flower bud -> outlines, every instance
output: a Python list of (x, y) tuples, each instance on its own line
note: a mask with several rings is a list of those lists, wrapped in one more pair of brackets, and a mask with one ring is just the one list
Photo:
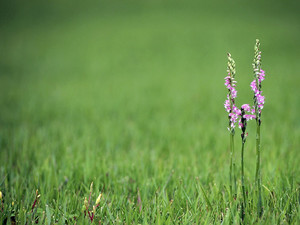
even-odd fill
[(85, 196), (84, 205), (86, 207), (88, 207), (88, 202), (86, 197)]
[(96, 205), (98, 205), (100, 202), (102, 195), (102, 193), (100, 193), (96, 201)]
[(93, 189), (93, 181), (90, 186), (90, 193), (92, 193)]

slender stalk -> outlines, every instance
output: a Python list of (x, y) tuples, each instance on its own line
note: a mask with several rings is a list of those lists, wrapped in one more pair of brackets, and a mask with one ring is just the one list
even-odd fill
[(234, 186), (234, 195), (233, 196), (235, 200), (237, 196), (237, 186), (236, 171), (236, 166), (234, 158), (233, 159), (233, 174), (234, 180), (233, 178)]
[(241, 204), (242, 206), (241, 212), (241, 216), (242, 220), (244, 220), (245, 214), (245, 208), (247, 207), (246, 196), (245, 186), (244, 171), (244, 151), (246, 139), (248, 134), (246, 133), (247, 123), (247, 115), (248, 117), (249, 120), (249, 115), (248, 115), (245, 114), (245, 110), (250, 111), (250, 108), (248, 104), (244, 104), (241, 108), (241, 118), (240, 127), (242, 131), (241, 137), (242, 139), (241, 159), (241, 176), (242, 190), (243, 200)]
[(243, 201), (243, 210), (242, 214), (243, 212), (242, 218), (244, 218), (244, 209), (245, 209), (247, 204), (246, 203), (246, 193), (245, 189), (244, 172), (244, 148), (246, 140), (245, 138), (241, 138), (243, 139), (242, 142), (241, 159), (241, 179), (242, 185)]
[(237, 191), (236, 178), (235, 167), (234, 150), (234, 137), (235, 133), (233, 128), (232, 131), (230, 133), (230, 172), (229, 176), (230, 182), (230, 192), (231, 196), (235, 198), (236, 196)]
[(256, 169), (255, 180), (257, 188), (258, 196), (257, 209), (258, 217), (261, 217), (263, 213), (262, 199), (261, 190), (261, 158), (260, 153), (261, 155), (260, 144), (261, 138), (260, 134), (261, 118), (261, 109), (263, 108), (258, 105), (261, 104), (261, 99), (259, 99), (259, 97), (261, 98), (261, 83), (262, 79), (260, 78), (261, 66), (261, 53), (259, 49), (260, 43), (258, 39), (257, 38), (256, 43), (254, 49), (255, 50), (254, 57), (253, 67), (254, 71), (254, 77), (256, 85), (255, 90), (256, 88), (254, 95), (254, 101), (256, 117)]
[[(235, 197), (236, 195), (236, 175), (235, 170), (234, 149), (234, 139), (235, 129), (234, 131), (235, 124), (237, 117), (236, 111), (235, 100), (237, 93), (236, 88), (235, 90), (236, 83), (235, 79), (234, 81), (236, 71), (235, 68), (235, 63), (229, 52), (227, 55), (228, 59), (227, 70), (228, 76), (225, 77), (225, 85), (228, 89), (228, 93), (227, 98), (224, 105), (226, 109), (226, 110), (229, 114), (228, 119), (229, 117), (229, 124), (228, 129), (230, 132), (230, 137), (229, 135), (230, 141), (230, 162), (229, 177), (230, 195)], [(234, 187), (234, 194), (233, 191), (233, 185)]]
[(260, 174), (260, 126), (257, 122), (256, 137), (256, 173), (255, 180), (258, 181)]
[(261, 175), (260, 166), (261, 168), (260, 161), (261, 161), (260, 156), (260, 120), (256, 120), (259, 122), (257, 122), (256, 139), (256, 180), (257, 184), (258, 198), (257, 209), (258, 207), (258, 216), (261, 217), (263, 212), (262, 205), (261, 187)]
[(235, 161), (234, 154), (234, 132), (231, 136), (231, 144), (232, 160), (232, 166), (233, 172), (232, 170), (233, 176), (233, 184), (234, 190), (233, 197), (236, 198), (237, 192), (236, 177)]
[(233, 135), (231, 131), (230, 134), (230, 170), (229, 174), (230, 172), (229, 176), (230, 184), (229, 182), (230, 186), (230, 194), (232, 197), (232, 182), (233, 184), (232, 178), (233, 162), (233, 157), (234, 141), (234, 133)]

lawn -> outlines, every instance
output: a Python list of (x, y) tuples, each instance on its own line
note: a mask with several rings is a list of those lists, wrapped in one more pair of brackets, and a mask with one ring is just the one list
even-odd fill
[[(252, 103), (253, 94), (249, 85), (253, 78), (252, 66), (255, 38), (261, 39), (262, 65), (267, 75), (262, 87), (266, 100), (262, 115), (262, 175), (264, 212), (262, 218), (257, 217), (257, 195), (255, 187), (255, 122), (249, 123), (248, 130), (249, 134), (245, 148), (245, 173), (248, 203), (243, 224), (300, 224), (300, 158), (299, 154), (300, 142), (300, 62), (300, 4), (289, 1), (252, 1), (248, 3), (233, 1), (213, 1), (209, 3), (192, 1), (99, 1), (98, 3), (55, 1), (10, 1), (0, 4), (0, 190), (3, 195), (0, 206), (0, 223), (4, 224), (16, 221), (20, 224), (90, 224), (89, 216), (85, 215), (84, 198), (89, 198), (90, 186), (93, 181), (90, 210), (101, 192), (102, 196), (94, 218), (95, 224), (241, 224), (240, 205), (241, 195), (240, 175), (237, 171), (238, 190), (236, 199), (229, 194), (229, 169), (230, 159), (228, 123), (228, 116), (223, 106), (227, 92), (224, 82), (226, 74), (227, 58), (226, 53), (230, 52), (236, 61), (238, 89), (237, 104)], [(235, 157), (238, 172), (240, 167), (240, 130), (236, 128), (235, 147)]]

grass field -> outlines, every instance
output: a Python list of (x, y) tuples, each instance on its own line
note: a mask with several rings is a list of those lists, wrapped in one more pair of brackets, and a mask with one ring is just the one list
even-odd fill
[[(233, 0), (207, 3), (167, 1), (109, 1), (93, 3), (58, 1), (35, 1), (28, 3), (21, 1), (1, 2), (0, 49), (0, 190), (3, 194), (0, 216), (0, 223), (16, 221), (20, 224), (37, 222), (41, 224), (90, 224), (89, 217), (84, 217), (83, 206), (85, 197), (89, 197), (90, 183), (94, 183), (91, 199), (92, 205), (101, 191), (103, 195), (95, 216), (94, 224), (138, 224), (237, 224), (241, 223), (240, 206), (240, 177), (238, 173), (238, 196), (234, 200), (229, 194), (229, 134), (227, 130), (228, 120), (223, 104), (227, 93), (224, 84), (227, 62), (226, 53), (230, 52), (237, 63), (238, 104), (252, 102), (252, 93), (249, 85), (252, 79), (253, 46), (256, 38), (260, 38), (263, 64), (266, 74), (263, 89), (266, 99), (262, 117), (262, 175), (264, 215), (257, 219), (255, 180), (255, 122), (249, 124), (249, 133), (245, 153), (245, 171), (248, 199), (244, 224), (300, 224), (300, 171), (299, 167), (300, 129), (299, 113), (300, 109), (300, 23), (299, 4), (288, 1), (252, 1), (248, 3), (237, 3)], [(238, 170), (240, 166), (240, 131), (236, 130), (236, 149), (235, 156)], [(37, 188), (40, 196), (32, 213)]]

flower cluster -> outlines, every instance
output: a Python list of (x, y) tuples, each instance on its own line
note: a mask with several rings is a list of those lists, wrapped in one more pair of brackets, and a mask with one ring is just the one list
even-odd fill
[[(243, 128), (242, 117), (248, 121), (256, 118), (254, 105), (252, 108), (248, 105), (250, 104), (243, 104), (241, 107), (241, 109), (238, 109), (235, 104), (233, 104), (232, 111), (231, 110), (229, 95), (227, 95), (227, 98), (224, 104), (224, 106), (227, 112), (229, 112), (230, 122), (231, 129), (232, 128), (234, 128), (237, 121), (239, 121), (239, 128)], [(242, 110), (245, 112), (243, 116), (242, 114)]]
[(242, 115), (241, 110), (244, 110), (246, 113), (242, 116), (248, 121), (256, 118), (255, 113), (255, 109), (253, 105), (252, 109), (248, 104), (243, 104), (240, 110), (235, 104), (235, 99), (237, 96), (237, 92), (235, 88), (236, 84), (236, 82), (233, 78), (228, 75), (225, 79), (225, 85), (229, 92), (229, 94), (227, 94), (227, 98), (225, 101), (224, 106), (226, 110), (229, 114), (230, 122), (230, 128), (235, 128), (235, 124), (238, 120), (239, 122), (239, 128), (240, 128), (244, 127), (241, 121), (241, 117)]
[[(254, 92), (255, 100), (255, 106), (250, 107), (250, 104), (243, 104), (240, 110), (235, 104), (235, 99), (237, 96), (236, 83), (238, 83), (234, 80), (235, 72), (235, 63), (230, 54), (228, 54), (228, 66), (227, 70), (228, 74), (225, 78), (225, 82), (224, 84), (228, 90), (227, 98), (225, 101), (224, 106), (226, 110), (229, 114), (228, 113), (229, 119), (229, 125), (228, 130), (232, 131), (235, 127), (236, 122), (238, 121), (239, 127), (242, 129), (244, 125), (242, 121), (244, 118), (246, 122), (253, 119), (257, 118), (256, 106), (258, 111), (258, 116), (260, 116), (261, 111), (264, 105), (264, 96), (262, 96), (261, 86), (261, 82), (265, 79), (265, 72), (262, 70), (255, 69), (255, 78), (250, 86)], [(257, 51), (255, 62), (253, 66), (257, 68), (260, 67), (260, 63), (261, 55), (259, 51)]]
[(237, 96), (237, 92), (235, 88), (236, 86), (236, 82), (234, 79), (236, 71), (235, 68), (235, 62), (232, 57), (230, 53), (229, 52), (227, 56), (228, 58), (228, 62), (227, 71), (228, 75), (225, 78), (225, 85), (228, 90), (227, 98), (225, 101), (224, 106), (226, 110), (229, 114), (229, 125), (228, 130), (232, 132), (234, 132), (235, 124), (237, 121), (240, 114), (240, 110), (236, 107), (235, 103), (235, 99)]
[[(245, 126), (243, 122), (243, 119), (245, 119), (245, 121), (248, 121), (256, 118), (254, 105), (252, 108), (248, 105), (250, 104), (243, 104), (240, 111), (242, 112), (244, 112), (239, 115), (240, 116), (239, 123), (239, 128), (241, 128), (241, 129)], [(248, 114), (245, 113), (247, 112)]]
[(251, 82), (250, 86), (254, 93), (255, 99), (255, 101), (257, 105), (258, 112), (261, 113), (261, 111), (263, 108), (265, 100), (265, 98), (262, 94), (261, 87), (261, 83), (265, 78), (265, 70), (264, 72), (261, 68), (260, 71), (255, 74), (257, 74), (255, 79)]
[(238, 119), (238, 117), (241, 113), (241, 111), (236, 107), (235, 103), (235, 99), (237, 96), (237, 92), (235, 88), (236, 84), (236, 82), (233, 77), (230, 76), (230, 72), (226, 78), (225, 76), (225, 85), (227, 88), (229, 92), (229, 94), (227, 94), (227, 98), (225, 101), (224, 106), (226, 110), (229, 114), (230, 122), (230, 128), (234, 129), (236, 123)]

